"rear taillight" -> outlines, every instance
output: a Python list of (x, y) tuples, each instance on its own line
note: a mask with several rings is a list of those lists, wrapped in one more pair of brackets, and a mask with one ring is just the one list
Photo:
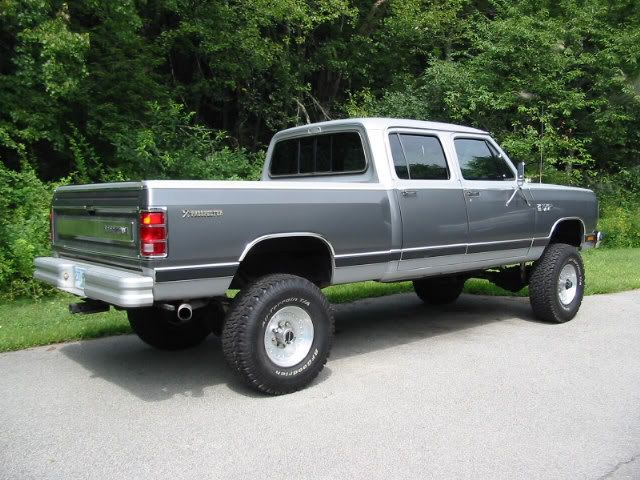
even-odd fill
[(165, 212), (159, 211), (144, 211), (140, 213), (139, 222), (140, 255), (145, 257), (162, 256), (166, 256), (167, 252), (167, 239), (166, 216)]

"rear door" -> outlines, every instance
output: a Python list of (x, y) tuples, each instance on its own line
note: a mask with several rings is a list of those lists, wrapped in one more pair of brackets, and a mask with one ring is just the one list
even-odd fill
[(459, 263), (464, 260), (468, 234), (466, 211), (462, 188), (459, 178), (446, 157), (440, 132), (391, 131), (388, 138), (394, 164), (395, 190), (401, 210), (403, 239), (401, 260), (398, 269), (404, 271), (430, 268), (435, 266)]
[(516, 187), (516, 170), (487, 136), (469, 136), (454, 136), (454, 145), (458, 160), (469, 222), (469, 234), (468, 261), (477, 261), (517, 257), (526, 255), (531, 245), (533, 235), (535, 210), (526, 201), (523, 194), (528, 196), (531, 204), (530, 194), (526, 187), (507, 204)]

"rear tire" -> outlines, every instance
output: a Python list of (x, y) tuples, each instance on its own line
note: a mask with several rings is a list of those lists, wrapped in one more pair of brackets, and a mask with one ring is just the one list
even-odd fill
[(567, 244), (557, 243), (548, 246), (540, 259), (534, 263), (530, 278), (529, 289), (530, 302), (534, 313), (539, 319), (550, 322), (563, 323), (573, 319), (579, 310), (584, 294), (584, 268), (582, 260), (576, 247)]
[(153, 347), (162, 350), (178, 350), (192, 347), (201, 343), (211, 332), (205, 320), (206, 308), (194, 310), (192, 318), (186, 322), (180, 322), (176, 317), (176, 313), (154, 307), (127, 310), (127, 315), (132, 329), (144, 342)]
[(334, 327), (334, 322), (329, 303), (318, 287), (304, 278), (283, 274), (274, 274), (260, 278), (242, 290), (234, 300), (227, 315), (222, 334), (222, 346), (226, 362), (249, 386), (262, 392), (274, 395), (286, 394), (301, 389), (310, 383), (324, 367), (330, 352)]
[(443, 277), (427, 278), (413, 281), (414, 289), (419, 298), (428, 304), (435, 305), (443, 305), (453, 303), (460, 295), (464, 287), (465, 279), (458, 276), (453, 276), (449, 277)]

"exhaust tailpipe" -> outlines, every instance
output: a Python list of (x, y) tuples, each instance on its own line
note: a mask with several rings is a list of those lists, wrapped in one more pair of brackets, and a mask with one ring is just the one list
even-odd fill
[(192, 317), (192, 309), (191, 305), (187, 303), (183, 303), (178, 306), (176, 310), (177, 317), (180, 321), (184, 322), (189, 321)]

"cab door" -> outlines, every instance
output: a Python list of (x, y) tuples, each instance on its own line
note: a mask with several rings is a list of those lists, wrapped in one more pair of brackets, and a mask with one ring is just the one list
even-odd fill
[(437, 132), (398, 132), (389, 133), (390, 148), (394, 164), (395, 188), (402, 220), (402, 251), (398, 269), (402, 271), (428, 269), (443, 265), (454, 264), (463, 262), (468, 238), (466, 208), (461, 183), (446, 157), (442, 140)]
[(457, 136), (453, 139), (460, 169), (469, 224), (469, 232), (468, 261), (516, 258), (526, 255), (531, 245), (534, 230), (535, 214), (530, 195), (526, 186), (509, 201), (516, 187), (516, 171), (499, 151), (497, 147), (489, 138), (480, 136)]

